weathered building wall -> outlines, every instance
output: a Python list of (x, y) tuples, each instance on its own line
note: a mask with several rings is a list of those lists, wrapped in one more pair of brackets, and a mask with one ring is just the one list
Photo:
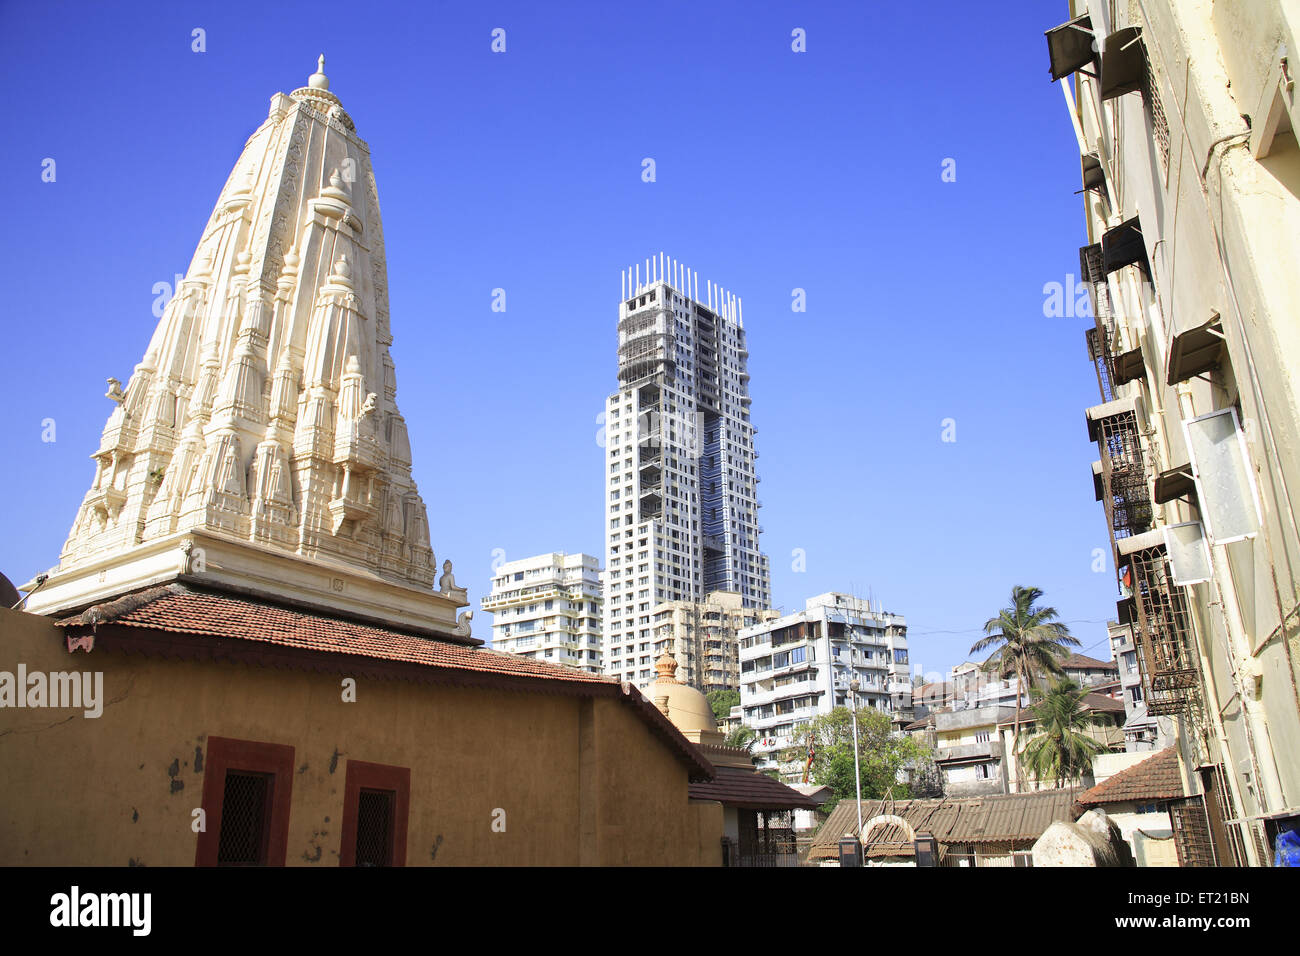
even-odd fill
[[(720, 805), (688, 802), (686, 767), (627, 706), (613, 699), (517, 693), (482, 688), (359, 679), (355, 703), (344, 702), (339, 674), (151, 658), (103, 651), (67, 653), (62, 632), (40, 616), (0, 610), (0, 671), (16, 672), (19, 661), (32, 671), (103, 671), (104, 708), (97, 720), (69, 709), (0, 709), (0, 865), (194, 865), (196, 848), (192, 811), (200, 806), (209, 736), (291, 745), (295, 752), (286, 864), (338, 865), (347, 762), (357, 760), (411, 768), (406, 864), (718, 864), (722, 829)], [(505, 832), (493, 832), (493, 814), (505, 810)]]
[[(1300, 384), (1295, 357), (1300, 346), (1300, 325), (1293, 319), (1300, 283), (1294, 264), (1300, 252), (1300, 154), (1293, 130), (1267, 140), (1279, 117), (1296, 115), (1295, 91), (1285, 89), (1294, 67), (1282, 64), (1297, 31), (1296, 6), (1274, 0), (1133, 0), (1120, 4), (1073, 0), (1071, 14), (1088, 12), (1099, 39), (1124, 26), (1139, 26), (1151, 77), (1146, 89), (1098, 103), (1095, 79), (1079, 73), (1073, 80), (1082, 151), (1100, 156), (1112, 205), (1088, 193), (1089, 242), (1130, 216), (1139, 216), (1154, 288), (1138, 294), (1139, 267), (1127, 265), (1108, 279), (1123, 349), (1142, 348), (1142, 372), (1132, 383), (1116, 386), (1115, 395), (1141, 398), (1143, 451), (1153, 476), (1189, 462), (1182, 422), (1218, 409), (1236, 405), (1264, 520), (1258, 536), (1211, 545), (1212, 581), (1185, 588), (1207, 713), (1180, 721), (1179, 742), (1187, 767), (1221, 763), (1239, 817), (1292, 813), (1300, 800), (1300, 763), (1289, 757), (1300, 749), (1296, 604), (1300, 596), (1300, 541), (1293, 490), (1300, 486)], [(1169, 385), (1170, 344), (1176, 336), (1209, 321), (1216, 312), (1221, 320), (1225, 351), (1217, 370)], [(1156, 527), (1201, 519), (1200, 510), (1185, 499), (1156, 505)], [(1256, 863), (1268, 855), (1247, 847)]]

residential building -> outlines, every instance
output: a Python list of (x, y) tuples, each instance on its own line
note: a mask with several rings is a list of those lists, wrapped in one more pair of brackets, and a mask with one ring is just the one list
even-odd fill
[[(1031, 693), (1019, 694), (1019, 679), (1013, 672), (997, 673), (996, 669), (988, 670), (995, 655), (980, 664), (965, 662), (953, 668), (949, 682), (951, 701), (966, 700), (970, 706), (983, 706), (993, 704), (1004, 706), (1015, 706), (1017, 702), (1029, 703), (1032, 697)], [(1095, 689), (1118, 678), (1118, 665), (1113, 661), (1103, 661), (1075, 653), (1070, 653), (1060, 660), (1062, 676), (1087, 689)], [(1052, 675), (1039, 675), (1038, 686), (1044, 690), (1053, 680)]]
[(740, 690), (738, 635), (742, 629), (778, 617), (780, 612), (744, 606), (742, 594), (734, 592), (712, 592), (702, 601), (671, 601), (655, 606), (652, 617), (654, 652), (659, 655), (670, 654), (680, 663), (679, 680), (706, 693), (716, 690)]
[(918, 719), (924, 718), (933, 712), (951, 705), (956, 700), (954, 682), (950, 681), (927, 682), (914, 684), (913, 697), (913, 706), (914, 716)]
[[(87, 866), (162, 865), (720, 865), (723, 805), (689, 798), (689, 786), (715, 778), (711, 764), (658, 709), (616, 680), (488, 650), (472, 634), (468, 598), (446, 560), (436, 586), (425, 505), (413, 482), (407, 428), (397, 409), (383, 234), (368, 149), (323, 72), (323, 59), (305, 87), (271, 98), (269, 116), (248, 140), (207, 221), (191, 264), (124, 391), (116, 380), (91, 482), (57, 566), (24, 587), (30, 613), (0, 608), (0, 673), (41, 673), (41, 700), (0, 708), (0, 767), (4, 768), (4, 812), (0, 814), (0, 865)], [(449, 430), (434, 462), (458, 461)]]
[[(755, 749), (762, 767), (777, 766), (776, 753), (796, 744), (795, 728), (838, 707), (850, 706), (851, 682), (858, 680), (857, 706), (874, 708), (888, 714), (900, 728), (911, 719), (911, 693), (905, 620), (903, 616), (871, 608), (870, 602), (843, 593), (831, 592), (807, 599), (804, 610), (753, 625), (740, 631), (741, 704), (744, 724), (756, 730), (759, 739)], [(780, 768), (791, 781), (803, 773), (802, 766)]]
[(491, 593), (482, 600), (482, 609), (493, 614), (492, 648), (521, 656), (577, 667), (592, 673), (601, 673), (602, 596), (598, 558), (588, 555), (557, 552), (503, 563), (496, 571)]
[(1292, 492), (1300, 486), (1300, 367), (1300, 271), (1289, 266), (1300, 259), (1300, 154), (1293, 63), (1300, 18), (1294, 3), (1073, 0), (1060, 6), (1071, 20), (1047, 33), (1050, 73), (1061, 85), (1078, 146), (1087, 239), (1078, 258), (1091, 319), (1085, 331), (1088, 358), (1096, 376), (1100, 402), (1086, 411), (1086, 426), (1101, 455), (1092, 470), (1096, 497), (1102, 501), (1116, 569), (1118, 622), (1132, 626), (1148, 715), (1172, 718), (1186, 792), (1203, 803), (1210, 826), (1179, 832), (1179, 839), (1209, 844), (1212, 858), (1223, 864), (1268, 865), (1278, 829), (1295, 821), (1300, 808), (1300, 702), (1297, 698), (1297, 602), (1300, 598), (1300, 534)]
[(604, 415), (607, 526), (604, 655), (605, 672), (644, 689), (654, 678), (655, 609), (669, 601), (703, 601), (709, 593), (723, 591), (738, 593), (745, 608), (767, 609), (772, 605), (768, 559), (759, 549), (757, 455), (750, 415), (748, 353), (740, 300), (707, 280), (701, 293), (697, 273), (662, 255), (624, 273), (618, 325), (619, 390), (607, 399)]
[[(942, 777), (944, 792), (949, 797), (971, 797), (980, 795), (1014, 793), (1050, 786), (1030, 777), (1022, 782), (1017, 778), (1016, 757), (1016, 699), (1013, 685), (1010, 691), (961, 699), (907, 725), (905, 731), (919, 737), (933, 752), (935, 764)], [(1124, 705), (1118, 697), (1087, 691), (1081, 701), (1082, 707), (1093, 715), (1094, 724), (1087, 733), (1109, 750), (1122, 748)], [(1021, 740), (1026, 741), (1034, 732), (1035, 716), (1032, 706), (1020, 710)], [(1091, 786), (1092, 779), (1086, 776), (1083, 783)], [(1003, 690), (1000, 682), (993, 687)]]
[(924, 738), (933, 751), (935, 763), (942, 776), (945, 796), (957, 797), (1012, 793), (1007, 774), (1007, 767), (1004, 758), (1006, 744), (998, 728), (1005, 721), (1015, 717), (1014, 698), (1010, 706), (994, 703), (979, 705), (959, 701), (949, 710), (936, 712), (930, 715)]
[[(1016, 747), (1016, 727), (1015, 714), (1002, 718), (997, 726), (1005, 759), (1005, 777), (1008, 793), (1025, 792), (1056, 787), (1056, 780), (1039, 778), (1027, 768), (1021, 766), (1020, 758), (1026, 746), (1038, 732), (1038, 715), (1034, 707), (1026, 707), (1019, 712), (1020, 745)], [(1117, 697), (1086, 691), (1078, 704), (1090, 720), (1084, 733), (1102, 747), (1102, 753), (1123, 753), (1125, 741), (1124, 732), (1125, 708), (1122, 700)], [(1065, 785), (1091, 786), (1095, 781), (1091, 766), (1078, 781), (1067, 781)]]

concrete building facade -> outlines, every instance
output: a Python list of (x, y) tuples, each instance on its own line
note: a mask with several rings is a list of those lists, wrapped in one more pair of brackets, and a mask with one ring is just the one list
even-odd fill
[(754, 625), (740, 632), (741, 704), (744, 724), (758, 732), (755, 752), (764, 768), (776, 765), (775, 753), (796, 744), (795, 728), (838, 707), (850, 706), (851, 681), (858, 680), (857, 706), (874, 708), (890, 715), (900, 726), (911, 720), (911, 693), (905, 619), (900, 615), (873, 609), (868, 601), (832, 591), (806, 600), (806, 609)]
[(1094, 321), (1086, 329), (1087, 353), (1096, 373), (1101, 402), (1086, 411), (1087, 430), (1101, 452), (1092, 474), (1114, 548), (1120, 623), (1132, 625), (1148, 714), (1174, 718), (1189, 799), (1205, 807), (1174, 810), (1202, 823), (1183, 856), (1233, 864), (1266, 864), (1277, 830), (1300, 814), (1300, 702), (1297, 693), (1300, 540), (1295, 493), (1300, 484), (1300, 328), (1295, 318), (1300, 286), (1300, 156), (1293, 63), (1300, 18), (1295, 3), (1194, 0), (1074, 0), (1060, 9), (1072, 19), (1047, 34), (1052, 78), (1060, 80), (1079, 147), (1087, 237), (1079, 262)]
[(770, 567), (759, 547), (755, 430), (750, 421), (748, 354), (739, 298), (706, 280), (702, 296), (697, 273), (661, 255), (624, 273), (618, 325), (619, 390), (607, 399), (604, 417), (607, 524), (604, 659), (606, 672), (644, 689), (654, 678), (654, 611), (669, 601), (700, 601), (714, 590), (739, 593), (744, 608), (770, 608)]
[(591, 673), (601, 673), (602, 594), (598, 558), (589, 555), (558, 552), (503, 563), (497, 570), (490, 594), (482, 599), (482, 609), (493, 614), (492, 645), (494, 649), (527, 657), (581, 668)]
[(702, 602), (688, 601), (665, 602), (654, 609), (653, 618), (654, 651), (657, 655), (670, 654), (679, 662), (677, 680), (707, 694), (715, 690), (740, 690), (739, 632), (745, 628), (777, 617), (779, 612), (743, 606), (743, 596), (735, 592), (711, 592)]

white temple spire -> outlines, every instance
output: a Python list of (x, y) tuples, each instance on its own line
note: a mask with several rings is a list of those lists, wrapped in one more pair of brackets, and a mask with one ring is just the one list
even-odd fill
[[(469, 602), (449, 572), (439, 592), (425, 504), (412, 477), (407, 423), (397, 408), (383, 231), (368, 147), (328, 86), (322, 53), (306, 87), (272, 97), (270, 116), (249, 138), (217, 200), (211, 227), (203, 231), (188, 272), (160, 317), (146, 355), (114, 402), (94, 458), (97, 469), (50, 579), (27, 603), (37, 613), (85, 604), (110, 592), (164, 582), (168, 569), (218, 585), (272, 594), (415, 626), (422, 631), (460, 634), (455, 611)], [(114, 570), (104, 583), (99, 569), (111, 558)]]

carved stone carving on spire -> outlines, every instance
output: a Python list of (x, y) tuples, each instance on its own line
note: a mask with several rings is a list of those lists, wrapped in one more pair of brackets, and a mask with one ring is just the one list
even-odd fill
[(109, 379), (107, 396), (113, 404), (94, 457), (95, 473), (50, 582), (28, 607), (93, 593), (92, 571), (110, 554), (118, 563), (137, 561), (142, 581), (157, 581), (159, 554), (175, 555), (180, 539), (233, 548), (207, 572), (239, 577), (243, 566), (258, 569), (245, 585), (290, 591), (313, 588), (323, 565), (348, 582), (343, 593), (375, 612), (400, 607), (409, 620), (451, 631), (468, 596), (446, 564), (442, 590), (434, 591), (436, 573), (427, 510), (412, 476), (408, 431), (397, 404), (382, 223), (369, 152), (324, 76), (323, 63), (305, 87), (273, 97), (267, 117), (251, 135), (216, 199), (186, 274), (160, 318), (143, 360), (126, 383)]

